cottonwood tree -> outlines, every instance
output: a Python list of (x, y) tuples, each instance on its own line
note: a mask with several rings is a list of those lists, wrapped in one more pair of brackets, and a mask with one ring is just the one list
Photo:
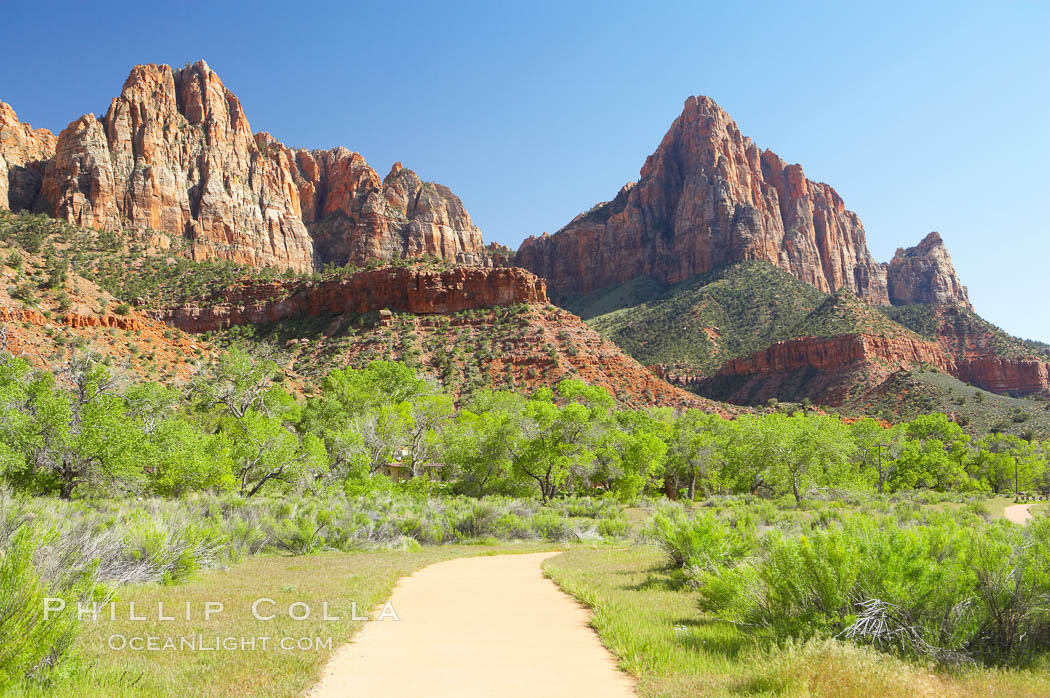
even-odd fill
[[(516, 444), (512, 458), (516, 471), (535, 482), (543, 503), (548, 502), (564, 487), (573, 466), (592, 462), (594, 454), (588, 447), (594, 410), (582, 402), (570, 402), (563, 406), (556, 405), (554, 392), (547, 387), (535, 392), (526, 403), (523, 413), (523, 438)], [(576, 397), (581, 394), (578, 381), (563, 381), (559, 386), (559, 394)], [(584, 397), (597, 397), (594, 393)]]
[(409, 447), (413, 465), (424, 460), (433, 447), (432, 431), (451, 413), (451, 398), (440, 393), (433, 381), (421, 377), (406, 365), (385, 361), (373, 361), (361, 369), (346, 368), (333, 370), (322, 380), (321, 395), (308, 401), (302, 412), (301, 431), (317, 434), (323, 440), (334, 470), (346, 477), (356, 477), (366, 473), (373, 474), (390, 461), (396, 450), (404, 446)]
[(244, 417), (250, 409), (267, 413), (275, 381), (282, 373), (276, 362), (267, 357), (257, 357), (240, 347), (233, 347), (219, 357), (217, 361), (198, 373), (189, 385), (189, 396), (198, 409), (204, 411), (217, 408), (236, 418)]
[(151, 487), (158, 495), (178, 497), (192, 491), (202, 491), (223, 492), (236, 490), (240, 484), (233, 475), (233, 464), (228, 441), (219, 435), (206, 433), (200, 427), (189, 420), (181, 417), (172, 417), (161, 422), (147, 433)]
[(894, 462), (894, 471), (888, 482), (893, 490), (922, 487), (943, 491), (971, 486), (970, 479), (965, 470), (964, 464), (968, 454), (969, 437), (963, 433), (961, 427), (942, 414), (920, 415), (904, 426), (905, 439), (898, 457)]
[(805, 492), (819, 486), (847, 486), (856, 484), (856, 472), (851, 466), (851, 453), (853, 446), (843, 424), (835, 418), (797, 413), (791, 416), (779, 414), (744, 417), (738, 420), (732, 458), (740, 473), (751, 480), (751, 492), (760, 487), (768, 487), (775, 493), (790, 492), (799, 505)]
[(358, 438), (347, 441), (348, 444), (356, 444), (360, 450), (352, 453), (366, 464), (369, 474), (374, 474), (393, 459), (396, 450), (403, 444), (409, 423), (410, 416), (407, 402), (380, 406), (369, 412), (353, 418), (351, 428)]
[(705, 493), (717, 491), (723, 486), (721, 472), (727, 435), (730, 428), (726, 420), (715, 414), (709, 414), (692, 408), (684, 412), (674, 423), (668, 434), (668, 447), (665, 478), (676, 491), (682, 481), (687, 483), (689, 500), (694, 500), (698, 483)]
[(439, 430), (454, 413), (454, 404), (451, 396), (439, 393), (430, 395), (420, 395), (413, 398), (408, 402), (408, 420), (406, 420), (406, 437), (409, 463), (414, 477), (422, 475), (426, 460), (437, 451)]
[(513, 412), (502, 410), (493, 410), (477, 413), (464, 409), (458, 412), (454, 418), (441, 433), (442, 458), (446, 466), (451, 468), (457, 490), (478, 497), (493, 493), (508, 494), (517, 494), (522, 491), (514, 476), (512, 457), (522, 433), (520, 421)]
[(612, 413), (601, 410), (591, 410), (591, 434), (589, 447), (593, 454), (593, 461), (578, 468), (583, 489), (588, 490), (595, 485), (600, 485), (623, 501), (632, 501), (665, 472), (666, 438), (673, 418), (669, 410), (656, 409), (632, 411), (628, 410)]
[(311, 433), (300, 436), (287, 427), (280, 418), (268, 416), (258, 411), (249, 410), (242, 417), (229, 421), (221, 433), (226, 440), (225, 446), (231, 457), (233, 474), (237, 481), (240, 493), (246, 497), (255, 496), (268, 483), (289, 485), (317, 474), (327, 464), (327, 455), (320, 439)]
[(902, 428), (896, 427), (887, 427), (873, 418), (865, 418), (857, 421), (849, 426), (850, 435), (855, 445), (854, 458), (861, 469), (860, 474), (879, 494), (883, 492), (895, 469), (895, 459), (899, 456), (903, 434)]
[(70, 499), (79, 487), (86, 485), (96, 488), (133, 488), (144, 479), (144, 471), (139, 453), (144, 437), (140, 425), (127, 415), (127, 403), (115, 390), (115, 383), (104, 366), (90, 358), (76, 357), (68, 362), (60, 374), (66, 385), (60, 385), (52, 373), (32, 371), (23, 359), (8, 359), (0, 372), (0, 418), (2, 438), (9, 450), (23, 454), (16, 464), (8, 455), (8, 477), (26, 488), (41, 494), (56, 492), (62, 499)]

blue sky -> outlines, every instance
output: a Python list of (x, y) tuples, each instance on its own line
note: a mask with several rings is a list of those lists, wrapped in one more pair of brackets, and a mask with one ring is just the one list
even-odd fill
[(10, 103), (23, 120), (58, 131), (83, 112), (103, 113), (134, 63), (183, 63), (203, 57), (241, 99), (252, 126), (300, 148), (345, 145), (361, 153), (383, 175), (395, 160), (456, 191), (488, 239), (516, 246), (526, 235), (555, 230), (632, 179), (691, 94), (707, 94), (720, 103), (755, 142), (802, 166), (809, 177), (832, 184), (865, 224), (872, 253), (883, 262), (933, 229), (942, 233), (978, 313), (1015, 334), (1050, 341), (1050, 2), (783, 3), (605, 2), (507, 3), (195, 3), (149, 7), (149, 3), (6, 3), (0, 34), (7, 58), (0, 64), (0, 99)]

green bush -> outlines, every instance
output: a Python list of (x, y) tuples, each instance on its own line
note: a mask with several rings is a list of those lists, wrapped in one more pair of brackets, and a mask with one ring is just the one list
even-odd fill
[(646, 534), (664, 550), (671, 566), (682, 569), (701, 570), (715, 569), (732, 563), (747, 554), (754, 544), (754, 527), (744, 522), (737, 526), (731, 526), (711, 512), (702, 511), (689, 518), (676, 508), (654, 514), (648, 523)]
[(969, 512), (929, 514), (925, 521), (908, 523), (892, 516), (849, 515), (823, 529), (815, 523), (807, 532), (789, 535), (773, 529), (760, 536), (751, 555), (737, 556), (709, 553), (725, 549), (726, 530), (706, 521), (661, 522), (664, 537), (708, 564), (692, 568), (702, 610), (776, 640), (839, 637), (906, 654), (930, 657), (943, 662), (978, 661), (991, 664), (1023, 663), (1050, 641), (1050, 519), (1022, 528), (1002, 523), (992, 524)]
[(86, 594), (87, 586), (80, 582), (64, 589), (48, 585), (34, 568), (34, 557), (39, 540), (40, 532), (24, 525), (9, 538), (7, 544), (0, 548), (4, 555), (0, 559), (0, 662), (0, 689), (28, 679), (45, 682), (47, 672), (63, 660), (78, 631), (78, 622), (74, 613), (60, 613), (45, 620), (45, 598), (61, 599), (70, 608)]

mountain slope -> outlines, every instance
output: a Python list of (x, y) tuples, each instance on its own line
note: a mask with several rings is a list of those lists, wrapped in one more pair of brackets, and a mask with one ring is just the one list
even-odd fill
[(643, 292), (638, 281), (581, 298), (566, 307), (586, 318), (598, 310), (615, 307), (618, 302), (629, 302), (646, 297), (640, 304), (623, 307), (589, 318), (589, 324), (645, 365), (660, 364), (676, 374), (705, 375), (712, 373), (728, 359), (755, 351), (778, 339), (790, 336), (789, 331), (824, 300), (823, 294), (767, 263), (755, 261), (726, 267), (669, 287), (648, 279)]
[(328, 370), (380, 358), (402, 360), (437, 378), (457, 395), (482, 387), (538, 388), (572, 377), (606, 387), (621, 404), (629, 406), (692, 406), (725, 413), (738, 411), (675, 387), (629, 357), (568, 312), (548, 305), (544, 281), (519, 268), (462, 267), (446, 263), (401, 262), (362, 270), (346, 268), (323, 275), (276, 271), (217, 261), (196, 262), (173, 253), (158, 254), (152, 246), (158, 234), (131, 230), (112, 233), (71, 225), (44, 215), (0, 213), (0, 341), (8, 350), (26, 354), (38, 365), (58, 369), (73, 355), (91, 351), (135, 374), (169, 384), (181, 384), (229, 343), (245, 342), (281, 359), (290, 387), (309, 391)]

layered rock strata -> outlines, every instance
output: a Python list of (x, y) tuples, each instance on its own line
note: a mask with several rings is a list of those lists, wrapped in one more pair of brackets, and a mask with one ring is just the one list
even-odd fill
[(20, 122), (14, 110), (6, 103), (0, 101), (0, 208), (15, 210), (31, 209), (39, 193), (47, 163), (55, 154), (57, 139), (48, 129), (34, 129), (28, 124)]
[(898, 250), (887, 267), (887, 275), (889, 295), (894, 304), (910, 304), (919, 303), (957, 306), (972, 310), (967, 291), (956, 274), (950, 255), (938, 232), (931, 232), (918, 246)]
[(515, 268), (456, 268), (445, 272), (408, 268), (384, 268), (357, 273), (348, 278), (315, 283), (285, 282), (260, 283), (246, 282), (213, 299), (206, 305), (181, 306), (152, 312), (155, 318), (190, 333), (212, 331), (245, 324), (265, 325), (293, 318), (343, 315), (388, 310), (422, 314), (456, 313), (464, 310), (524, 303), (545, 304), (547, 300), (545, 282), (527, 271)]

